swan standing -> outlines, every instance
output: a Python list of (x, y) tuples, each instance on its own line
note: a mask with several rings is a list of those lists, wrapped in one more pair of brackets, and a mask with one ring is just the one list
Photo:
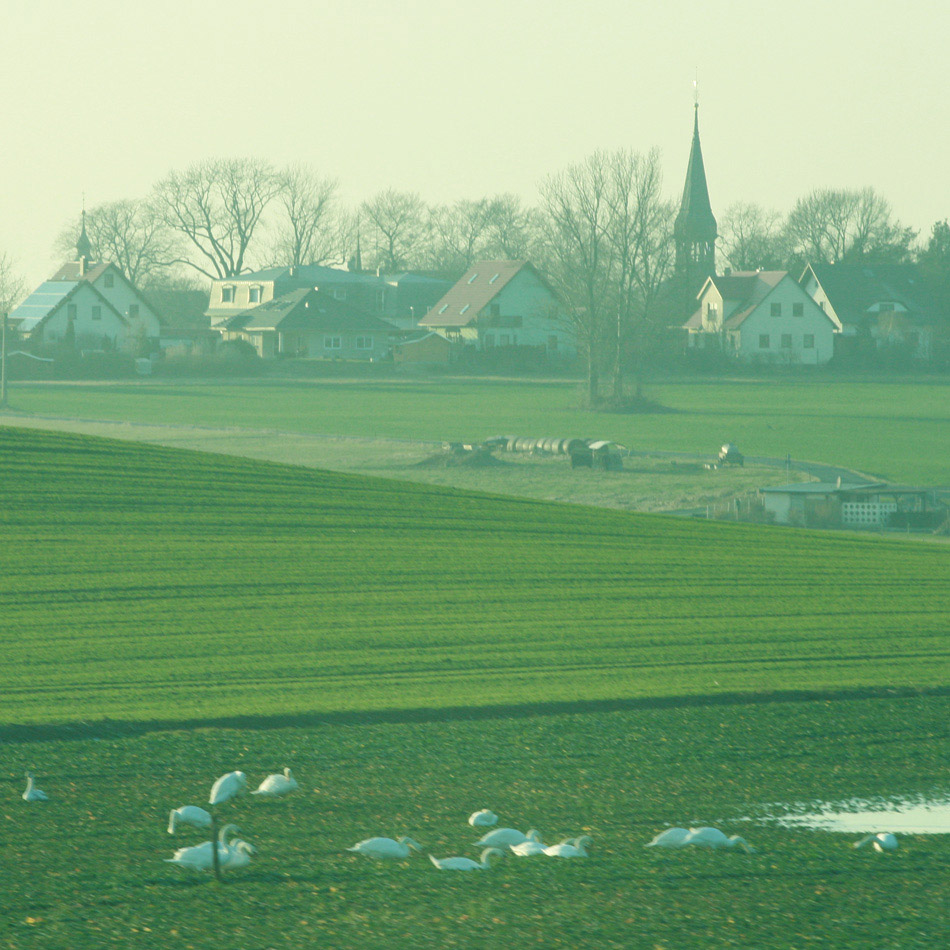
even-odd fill
[(488, 809), (483, 809), (472, 814), (468, 820), (469, 825), (475, 827), (490, 827), (498, 822), (498, 816)]
[(238, 771), (233, 771), (218, 778), (214, 783), (211, 790), (209, 801), (211, 805), (221, 804), (245, 792), (247, 788), (247, 779), (245, 773)]
[(396, 840), (385, 837), (375, 837), (364, 840), (345, 850), (379, 859), (404, 859), (409, 857), (412, 850), (422, 853), (422, 847), (411, 838), (404, 836)]
[(429, 854), (430, 860), (434, 866), (440, 870), (455, 870), (459, 871), (480, 870), (486, 870), (490, 868), (490, 861), (494, 856), (503, 857), (503, 852), (498, 848), (487, 848), (482, 852), (480, 863), (466, 857), (454, 857), (438, 859)]
[(485, 834), (476, 842), (475, 846), (503, 848), (524, 843), (529, 840), (540, 842), (541, 838), (539, 832), (533, 829), (526, 833), (510, 828), (499, 828)]
[(21, 797), (28, 802), (43, 802), (48, 801), (48, 795), (44, 792), (36, 787), (34, 783), (34, 777), (30, 772), (26, 772), (25, 776), (27, 780), (27, 786)]
[(584, 835), (573, 839), (567, 839), (559, 844), (544, 849), (544, 853), (548, 856), (553, 857), (567, 858), (588, 857), (586, 847), (592, 844), (592, 839), (588, 836)]
[(895, 851), (898, 847), (898, 841), (896, 837), (893, 833), (873, 833), (868, 835), (852, 846), (857, 849), (864, 847), (871, 843), (875, 851), (882, 853), (886, 851)]
[(264, 779), (258, 788), (250, 794), (272, 797), (280, 796), (296, 790), (299, 786), (297, 781), (293, 777), (290, 768), (285, 768), (282, 773), (273, 774)]
[(169, 816), (168, 833), (173, 835), (178, 824), (187, 824), (199, 829), (206, 829), (212, 826), (212, 815), (204, 809), (197, 806), (186, 805), (171, 811)]

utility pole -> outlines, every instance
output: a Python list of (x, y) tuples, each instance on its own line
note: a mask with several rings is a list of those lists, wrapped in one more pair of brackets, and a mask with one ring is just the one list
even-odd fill
[(6, 362), (6, 350), (8, 315), (5, 310), (2, 314), (2, 330), (0, 330), (0, 406), (6, 407), (7, 403), (7, 385)]

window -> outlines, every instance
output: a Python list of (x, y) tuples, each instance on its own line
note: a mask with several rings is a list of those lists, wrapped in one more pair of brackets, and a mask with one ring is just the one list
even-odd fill
[(357, 336), (355, 343), (356, 349), (361, 350), (373, 349), (373, 336)]
[(106, 289), (112, 289), (114, 286), (114, 276), (111, 272), (107, 272), (104, 276), (103, 284)]
[(261, 303), (261, 288), (258, 286), (253, 286), (249, 288), (249, 302), (253, 304)]
[(446, 304), (439, 309), (438, 314), (442, 314), (443, 313), (448, 309), (448, 305)]
[(221, 290), (221, 299), (222, 303), (229, 303), (234, 302), (234, 298), (235, 288), (232, 286), (223, 286)]
[(495, 317), (500, 315), (500, 305), (497, 303), (492, 303), (490, 306), (490, 315)]
[(792, 304), (792, 317), (803, 317), (804, 313), (804, 307), (803, 303), (800, 302)]
[(102, 314), (102, 308), (98, 305), (93, 305), (92, 308), (92, 320), (96, 321), (101, 320)]
[(771, 317), (781, 317), (782, 313), (782, 304), (779, 302), (773, 302), (771, 305)]
[(716, 322), (718, 319), (718, 305), (714, 303), (707, 303), (707, 318), (709, 322)]
[(786, 349), (791, 349), (792, 345), (792, 334), (781, 334), (781, 348)]
[(467, 304), (462, 307), (460, 311), (460, 315), (464, 315), (470, 308), (470, 304)]
[(342, 341), (340, 336), (324, 336), (324, 348), (328, 350), (338, 350), (342, 348)]
[(804, 334), (803, 339), (803, 349), (814, 349), (815, 345), (815, 338), (814, 334)]
[(499, 337), (499, 346), (510, 346), (510, 334), (501, 334)]
[(489, 284), (493, 284), (498, 278), (501, 274), (496, 273), (489, 279)]
[(760, 334), (759, 339), (759, 349), (770, 349), (770, 338), (768, 334)]
[(128, 310), (128, 315), (130, 319), (137, 319), (139, 316), (139, 304), (130, 304)]
[(819, 302), (819, 306), (822, 311), (825, 311), (826, 307), (826, 304), (824, 300), (820, 301)]
[(77, 315), (77, 305), (72, 303), (67, 305), (67, 316), (68, 320), (72, 321), (76, 319)]
[(472, 284), (476, 279), (478, 277), (478, 273), (476, 272), (471, 276), (467, 282), (468, 284)]

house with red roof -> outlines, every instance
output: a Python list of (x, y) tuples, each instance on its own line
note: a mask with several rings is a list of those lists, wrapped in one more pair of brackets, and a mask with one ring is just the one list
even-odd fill
[(684, 327), (688, 332), (688, 347), (693, 349), (716, 348), (744, 362), (819, 365), (826, 363), (833, 355), (836, 323), (786, 271), (753, 271), (708, 277), (697, 296), (699, 307)]
[(543, 350), (548, 356), (570, 358), (576, 355), (574, 339), (563, 307), (557, 295), (538, 270), (526, 260), (508, 261), (479, 261), (439, 300), (419, 322), (419, 326), (433, 330), (453, 342), (485, 351), (496, 348), (525, 347)]

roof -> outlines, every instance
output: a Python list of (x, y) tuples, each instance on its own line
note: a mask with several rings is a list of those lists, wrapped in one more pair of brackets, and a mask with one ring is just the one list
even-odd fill
[(529, 269), (544, 285), (548, 286), (538, 271), (526, 260), (477, 261), (448, 292), (434, 304), (428, 314), (419, 321), (419, 326), (462, 327), (471, 324), (481, 312), (522, 270)]
[(787, 275), (787, 271), (761, 271), (753, 273), (742, 272), (722, 278), (714, 278), (718, 290), (721, 281), (724, 283), (732, 281), (727, 287), (731, 295), (745, 289), (745, 296), (729, 296), (721, 290), (725, 299), (740, 301), (738, 308), (722, 323), (725, 328), (734, 329), (739, 327)]
[(310, 288), (300, 288), (255, 307), (242, 311), (227, 321), (224, 326), (226, 330), (253, 332), (279, 329), (282, 333), (293, 330), (349, 330), (353, 331), (360, 330), (389, 333), (395, 329), (391, 324), (334, 298), (331, 294)]
[(125, 323), (129, 322), (91, 283), (80, 281), (45, 281), (23, 301), (8, 317), (12, 320), (18, 321), (18, 331), (30, 333), (34, 330), (82, 287), (86, 287), (111, 311)]
[(823, 289), (840, 320), (853, 323), (866, 317), (871, 306), (883, 302), (900, 304), (913, 317), (934, 319), (946, 315), (927, 277), (917, 265), (911, 264), (813, 264), (806, 267), (801, 280), (802, 284), (810, 270)]
[(273, 267), (220, 279), (219, 282), (244, 282), (288, 280), (312, 287), (324, 283), (357, 283), (376, 282), (382, 280), (374, 274), (350, 271), (338, 268), (315, 264), (304, 265)]
[(674, 223), (674, 234), (678, 239), (693, 240), (714, 240), (717, 235), (717, 223), (711, 209), (698, 128), (698, 103), (694, 115), (694, 127), (692, 143), (680, 209)]
[(86, 266), (84, 272), (80, 275), (80, 261), (71, 261), (64, 264), (52, 277), (50, 281), (73, 281), (84, 280), (92, 283), (103, 273), (113, 265), (109, 262), (101, 262)]

